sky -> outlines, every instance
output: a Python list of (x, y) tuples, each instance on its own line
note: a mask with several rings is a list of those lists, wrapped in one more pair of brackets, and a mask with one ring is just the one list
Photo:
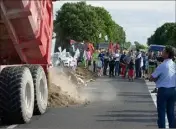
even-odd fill
[[(174, 0), (172, 1), (86, 1), (87, 4), (91, 4), (92, 6), (96, 6), (103, 7), (108, 11), (109, 11), (111, 15), (113, 20), (118, 24), (123, 27), (126, 33), (126, 37), (127, 41), (131, 41), (132, 42), (137, 41), (143, 44), (147, 43), (147, 38), (151, 36), (157, 28), (166, 22), (175, 22), (176, 20), (175, 12), (176, 8), (176, 4)], [(59, 10), (62, 5), (67, 2), (77, 2), (75, 1), (56, 1), (58, 2), (54, 2), (54, 12), (55, 14), (57, 10)]]

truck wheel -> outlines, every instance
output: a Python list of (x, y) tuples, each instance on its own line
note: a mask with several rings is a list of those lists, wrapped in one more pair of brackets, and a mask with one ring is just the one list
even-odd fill
[(28, 123), (31, 119), (33, 114), (34, 104), (34, 87), (33, 83), (32, 76), (28, 68), (18, 66), (16, 67), (8, 67), (3, 69), (0, 74), (0, 106), (1, 116), (0, 114), (2, 124), (19, 124)]
[(31, 65), (27, 67), (30, 69), (33, 79), (35, 95), (34, 110), (34, 114), (36, 115), (40, 115), (45, 113), (47, 108), (48, 100), (48, 88), (47, 81), (45, 73), (43, 69), (40, 65)]

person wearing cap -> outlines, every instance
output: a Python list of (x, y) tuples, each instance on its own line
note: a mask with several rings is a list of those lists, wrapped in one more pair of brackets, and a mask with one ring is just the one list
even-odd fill
[(157, 103), (158, 121), (158, 127), (161, 128), (165, 128), (166, 126), (165, 119), (165, 115), (167, 112), (167, 116), (169, 124), (169, 128), (176, 128), (176, 122), (174, 114), (175, 97), (176, 93), (176, 65), (173, 61), (172, 59), (174, 58), (174, 51), (171, 46), (166, 46), (162, 54), (162, 55), (164, 59), (163, 63), (160, 64), (155, 70), (152, 74), (149, 80), (155, 82), (158, 89), (157, 96)]

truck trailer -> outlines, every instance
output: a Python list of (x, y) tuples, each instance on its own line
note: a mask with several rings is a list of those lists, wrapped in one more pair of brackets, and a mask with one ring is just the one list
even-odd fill
[(53, 0), (0, 0), (0, 122), (3, 124), (19, 124), (28, 123), (31, 119), (33, 115), (40, 115), (46, 112), (47, 108), (48, 100), (48, 70), (50, 63), (51, 57), (51, 47), (53, 28)]

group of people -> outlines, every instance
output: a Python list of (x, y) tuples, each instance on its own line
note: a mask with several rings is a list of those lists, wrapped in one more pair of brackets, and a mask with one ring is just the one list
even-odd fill
[[(92, 58), (89, 56), (88, 65), (91, 65), (91, 61), (93, 64), (93, 71), (96, 72), (97, 72), (98, 76), (100, 76), (105, 75), (103, 76), (109, 75), (109, 77), (121, 76), (124, 78), (128, 77), (129, 80), (133, 82), (134, 78), (142, 78), (149, 79), (150, 75), (154, 72), (155, 68), (164, 60), (162, 56), (162, 52), (159, 52), (155, 53), (151, 51), (147, 52), (141, 52), (140, 50), (136, 50), (136, 52), (135, 52), (132, 50), (127, 53), (119, 50), (116, 50), (115, 52), (104, 50), (97, 50), (93, 53)], [(108, 73), (106, 72), (109, 71)]]

